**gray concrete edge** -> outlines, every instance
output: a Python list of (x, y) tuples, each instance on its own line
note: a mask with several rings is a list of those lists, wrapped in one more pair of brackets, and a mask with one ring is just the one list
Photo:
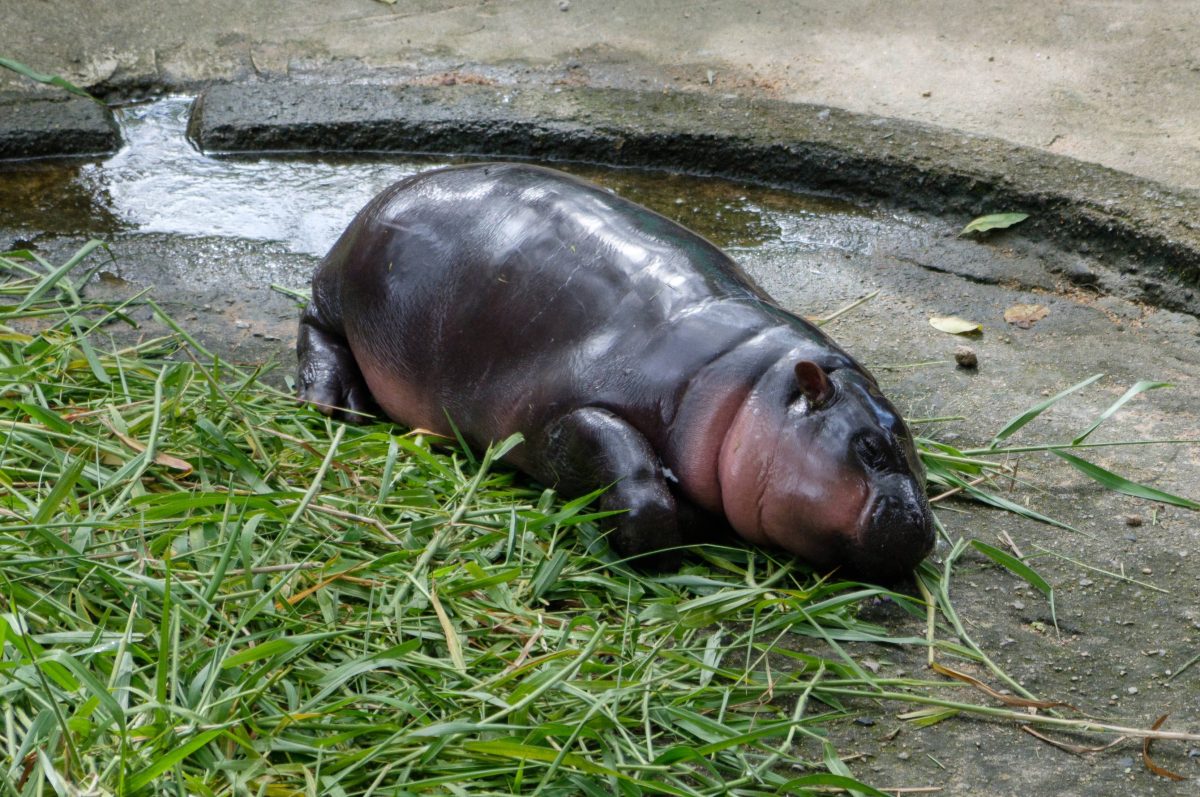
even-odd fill
[(211, 86), (199, 96), (188, 133), (206, 152), (321, 151), (391, 151), (593, 162), (605, 165), (662, 168), (881, 201), (890, 205), (968, 220), (986, 212), (1021, 211), (1032, 215), (1020, 228), (1021, 235), (1106, 254), (1117, 271), (1131, 276), (1135, 298), (1175, 310), (1200, 314), (1200, 222), (1193, 217), (1198, 197), (1142, 178), (995, 139), (888, 118), (866, 116), (831, 108), (730, 96), (585, 87), (402, 86), (264, 83)]
[(110, 109), (100, 103), (81, 97), (71, 96), (61, 92), (36, 94), (0, 91), (0, 160), (54, 157), (80, 157), (112, 154), (121, 146), (121, 137), (118, 126)]
[[(902, 120), (853, 113), (833, 108), (735, 96), (585, 87), (503, 87), (461, 84), (447, 86), (265, 82), (211, 85), (199, 94), (188, 131), (199, 148), (212, 154), (314, 151), (440, 154), (587, 162), (620, 167), (660, 168), (827, 193), (966, 220), (985, 213), (1020, 211), (1031, 215), (1017, 230), (1023, 236), (1101, 255), (1118, 275), (1126, 297), (1200, 316), (1200, 220), (1194, 215), (1200, 196), (1150, 180), (1005, 141)], [(6, 130), (0, 127), (0, 153), (4, 153)], [(48, 138), (54, 139), (53, 125), (41, 125)]]

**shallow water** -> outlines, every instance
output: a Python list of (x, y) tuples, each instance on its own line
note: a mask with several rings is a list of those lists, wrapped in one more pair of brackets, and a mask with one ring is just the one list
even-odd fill
[[(356, 212), (379, 190), (403, 177), (453, 160), (392, 155), (208, 156), (198, 151), (185, 136), (191, 99), (174, 97), (117, 111), (126, 146), (110, 158), (88, 163), (23, 162), (0, 165), (0, 227), (18, 241), (44, 233), (101, 236), (141, 232), (279, 242), (290, 252), (322, 256)], [(865, 255), (884, 229), (898, 221), (833, 199), (669, 174), (565, 165), (566, 170), (585, 176), (677, 220), (726, 247), (734, 249), (778, 244), (801, 250), (838, 250)]]

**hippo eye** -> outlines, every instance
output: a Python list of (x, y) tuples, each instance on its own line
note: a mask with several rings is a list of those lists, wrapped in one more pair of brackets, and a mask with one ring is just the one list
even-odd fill
[(862, 435), (855, 440), (854, 446), (855, 452), (861, 462), (868, 470), (881, 471), (888, 469), (889, 459), (888, 450), (883, 441), (874, 436)]

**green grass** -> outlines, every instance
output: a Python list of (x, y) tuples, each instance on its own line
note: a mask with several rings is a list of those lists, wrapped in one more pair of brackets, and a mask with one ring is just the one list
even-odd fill
[[(975, 645), (950, 600), (951, 572), (966, 545), (958, 540), (940, 566), (922, 565), (916, 596), (815, 574), (796, 562), (752, 549), (707, 547), (679, 573), (647, 577), (613, 559), (585, 499), (564, 503), (501, 464), (511, 439), (482, 454), (432, 446), (429, 439), (383, 425), (356, 428), (335, 424), (266, 384), (260, 371), (218, 361), (146, 296), (164, 334), (132, 344), (126, 307), (81, 299), (89, 248), (59, 268), (23, 252), (0, 257), (0, 456), (0, 795), (222, 795), (615, 794), (764, 795), (843, 787), (863, 795), (880, 793), (852, 778), (827, 733), (882, 697), (921, 708), (911, 721), (927, 724), (961, 712), (1076, 729), (1133, 731), (997, 705), (960, 680), (878, 677), (852, 652), (871, 642), (966, 661), (1017, 694), (1026, 694)], [(973, 478), (1001, 468), (985, 459), (1004, 451), (1000, 435), (988, 452), (964, 452), (926, 443), (932, 480), (995, 501)], [(864, 600), (891, 604), (902, 634), (858, 617)], [(1031, 567), (996, 558), (1040, 589)]]

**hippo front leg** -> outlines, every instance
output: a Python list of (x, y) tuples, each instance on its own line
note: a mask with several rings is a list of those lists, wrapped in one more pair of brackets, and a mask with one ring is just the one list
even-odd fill
[(345, 338), (322, 324), (311, 304), (302, 315), (297, 338), (298, 370), (297, 389), (300, 400), (312, 404), (321, 412), (338, 420), (354, 423), (368, 423), (378, 412), (378, 407), (368, 389), (361, 371)]
[(598, 502), (603, 511), (621, 511), (608, 520), (613, 528), (608, 540), (615, 551), (641, 568), (672, 569), (678, 566), (682, 553), (676, 501), (664, 478), (661, 462), (645, 437), (625, 421), (607, 410), (589, 407), (574, 411), (552, 423), (544, 434), (541, 469), (562, 493), (578, 495), (609, 486)]

